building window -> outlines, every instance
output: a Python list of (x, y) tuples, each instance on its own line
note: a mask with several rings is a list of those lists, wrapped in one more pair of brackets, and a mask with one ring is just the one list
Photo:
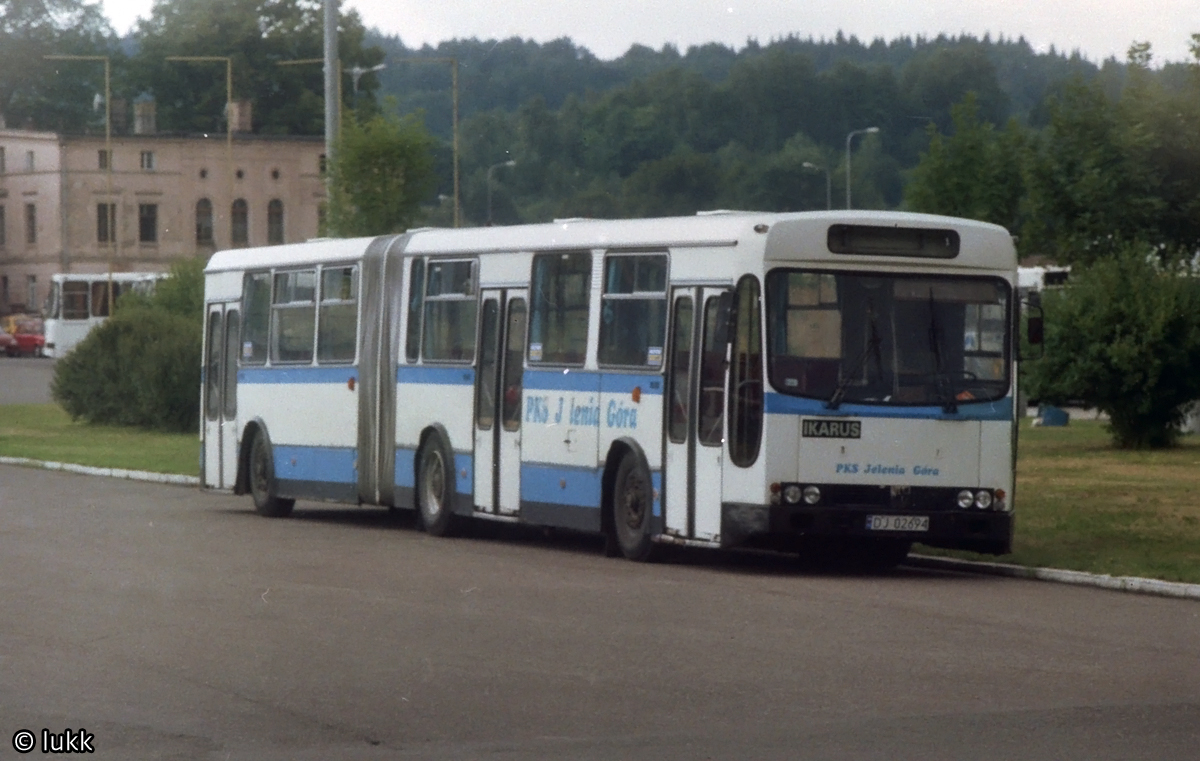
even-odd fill
[(141, 151), (140, 156), (140, 166), (142, 170), (150, 171), (155, 168), (155, 160), (153, 151)]
[(214, 241), (213, 232), (213, 210), (211, 201), (206, 198), (202, 198), (197, 202), (195, 211), (196, 221), (196, 243), (199, 245), (212, 245)]
[(6, 230), (5, 209), (4, 205), (0, 205), (0, 247), (3, 247), (6, 243)]
[(157, 243), (157, 204), (139, 204), (138, 208), (139, 214), (139, 243)]
[(26, 203), (25, 208), (26, 236), (26, 240), (28, 244), (35, 244), (37, 240), (37, 221), (36, 204), (30, 203)]
[(111, 168), (111, 151), (102, 149), (98, 151), (98, 168), (101, 170), (107, 170)]
[(277, 199), (272, 199), (268, 205), (268, 244), (273, 245), (284, 243), (283, 204), (281, 200)]
[(25, 168), (27, 172), (31, 172), (35, 171), (35, 153), (32, 149), (26, 152)]
[(27, 299), (26, 308), (30, 310), (36, 310), (39, 304), (38, 300), (37, 281), (35, 275), (27, 275)]
[(97, 243), (113, 243), (116, 239), (116, 204), (108, 203), (97, 204)]
[(233, 202), (231, 210), (231, 242), (234, 247), (243, 247), (248, 245), (248, 207), (247, 202), (243, 199), (238, 199)]

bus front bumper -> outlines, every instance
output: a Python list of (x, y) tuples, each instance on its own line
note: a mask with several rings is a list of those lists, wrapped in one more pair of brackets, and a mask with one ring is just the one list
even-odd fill
[[(756, 546), (787, 549), (801, 538), (886, 538), (917, 542), (931, 546), (999, 555), (1010, 553), (1015, 518), (1011, 512), (976, 510), (923, 510), (915, 505), (901, 511), (880, 506), (847, 506), (769, 505), (742, 503), (722, 503), (721, 545), (725, 547)], [(922, 530), (876, 530), (869, 527), (890, 521), (871, 520), (874, 516), (928, 517), (928, 527)]]

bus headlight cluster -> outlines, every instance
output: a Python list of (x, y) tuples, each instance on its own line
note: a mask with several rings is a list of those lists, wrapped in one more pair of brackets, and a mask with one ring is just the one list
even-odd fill
[(813, 485), (803, 486), (799, 484), (771, 484), (772, 504), (778, 504), (781, 496), (784, 503), (792, 505), (800, 504), (803, 500), (806, 505), (814, 505), (820, 502), (822, 494), (819, 487)]
[(975, 508), (985, 510), (993, 508), (1006, 509), (1003, 499), (1003, 491), (999, 490), (994, 494), (992, 490), (984, 489), (976, 490), (964, 489), (957, 494), (956, 500), (957, 506), (963, 509)]

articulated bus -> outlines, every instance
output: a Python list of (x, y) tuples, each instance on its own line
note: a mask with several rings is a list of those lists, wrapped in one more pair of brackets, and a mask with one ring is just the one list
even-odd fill
[(122, 294), (129, 291), (147, 292), (153, 289), (156, 282), (168, 275), (160, 272), (123, 272), (117, 273), (69, 273), (52, 275), (51, 288), (44, 310), (45, 356), (61, 358), (85, 338), (92, 329), (106, 320), (110, 314), (110, 288), (112, 304)]
[(1011, 236), (998, 225), (904, 212), (714, 213), (682, 218), (605, 221), (580, 219), (513, 227), (414, 230), (404, 234), (217, 252), (206, 267), (202, 487), (250, 495), (261, 515), (287, 516), (297, 498), (415, 509), (429, 534), (450, 535), (470, 520), (514, 522), (603, 533), (609, 552), (644, 561), (665, 543), (707, 547), (834, 548), (886, 568), (903, 560), (912, 542), (1002, 555), (1011, 547), (1016, 436), (1016, 258)]

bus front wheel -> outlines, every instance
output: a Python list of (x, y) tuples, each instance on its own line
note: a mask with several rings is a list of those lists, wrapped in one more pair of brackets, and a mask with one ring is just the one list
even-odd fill
[(624, 453), (617, 470), (612, 493), (612, 508), (613, 528), (620, 551), (628, 559), (640, 562), (650, 562), (653, 558), (657, 547), (652, 540), (652, 527), (653, 489), (649, 473), (645, 465), (634, 451)]
[(292, 511), (295, 500), (282, 498), (277, 495), (273, 467), (273, 458), (270, 445), (264, 433), (260, 431), (255, 433), (250, 452), (250, 490), (257, 512), (266, 517), (287, 517)]
[(422, 523), (429, 534), (440, 537), (452, 535), (457, 527), (452, 507), (454, 483), (453, 459), (439, 434), (430, 435), (420, 451), (417, 484), (418, 507)]

